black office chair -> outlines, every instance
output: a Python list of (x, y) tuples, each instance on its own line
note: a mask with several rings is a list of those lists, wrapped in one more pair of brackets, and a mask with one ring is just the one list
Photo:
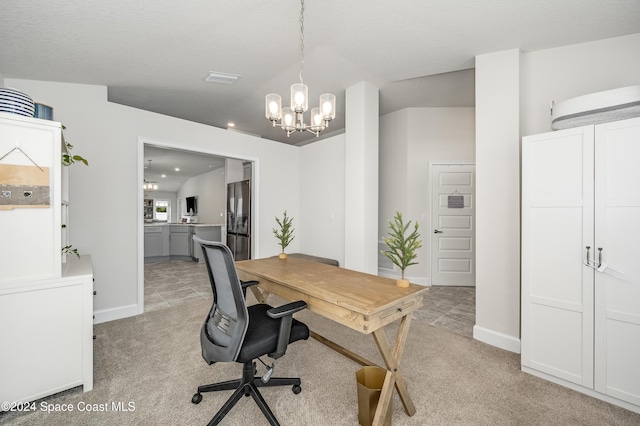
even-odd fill
[[(251, 395), (271, 425), (280, 425), (257, 388), (271, 386), (292, 385), (293, 394), (301, 392), (301, 380), (297, 378), (272, 378), (273, 364), (269, 366), (258, 357), (266, 355), (276, 360), (285, 354), (288, 344), (299, 340), (308, 339), (309, 331), (307, 326), (292, 317), (294, 313), (304, 309), (307, 304), (303, 301), (298, 301), (274, 308), (266, 304), (246, 305), (246, 288), (259, 283), (255, 281), (241, 282), (237, 275), (231, 251), (222, 243), (205, 241), (194, 236), (193, 240), (200, 244), (207, 268), (213, 293), (213, 304), (201, 329), (200, 338), (203, 358), (210, 365), (216, 362), (236, 362), (243, 363), (243, 374), (241, 379), (200, 386), (192, 398), (192, 403), (197, 404), (202, 401), (202, 393), (215, 391), (236, 389), (234, 393), (210, 421), (208, 425), (217, 425), (238, 401), (243, 396)], [(262, 377), (256, 377), (256, 358), (268, 369)]]

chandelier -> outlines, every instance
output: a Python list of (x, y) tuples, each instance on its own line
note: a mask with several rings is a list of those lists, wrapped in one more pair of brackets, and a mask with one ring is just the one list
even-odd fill
[(158, 186), (157, 182), (146, 181), (145, 179), (145, 181), (143, 184), (143, 189), (146, 191), (156, 191), (158, 190)]
[(303, 82), (302, 78), (304, 63), (304, 0), (301, 0), (300, 23), (300, 49), (301, 53), (299, 77), (301, 83), (296, 83), (291, 86), (291, 106), (282, 108), (282, 99), (280, 95), (273, 93), (267, 94), (265, 98), (265, 112), (266, 118), (273, 122), (273, 127), (280, 126), (290, 136), (293, 132), (298, 131), (302, 132), (306, 130), (317, 135), (328, 126), (331, 120), (335, 118), (335, 109), (336, 99), (334, 94), (322, 94), (319, 98), (319, 107), (311, 108), (311, 123), (307, 125), (304, 121), (304, 114), (308, 108), (308, 88)]
[[(158, 189), (158, 183), (154, 181), (149, 181), (145, 179), (144, 178), (143, 186), (143, 190), (146, 191), (157, 191)], [(148, 160), (148, 166), (144, 167), (148, 171), (146, 172), (150, 173), (151, 161), (153, 160)]]

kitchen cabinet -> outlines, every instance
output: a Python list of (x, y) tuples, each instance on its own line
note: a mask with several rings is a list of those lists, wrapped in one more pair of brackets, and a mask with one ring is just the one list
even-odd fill
[(190, 227), (182, 225), (170, 225), (170, 256), (191, 256), (191, 252)]
[(144, 226), (144, 257), (155, 257), (163, 255), (163, 227), (159, 226)]
[(522, 138), (522, 370), (528, 372), (640, 413), (640, 264), (636, 245), (640, 238), (640, 168), (637, 163), (640, 156), (640, 118), (570, 129)]
[[(222, 242), (222, 235), (224, 235), (224, 225), (194, 225), (193, 228), (193, 232), (197, 237), (202, 239), (206, 241), (211, 241)], [(204, 263), (204, 258), (202, 255), (202, 250), (199, 244), (192, 240), (191, 239), (192, 249), (192, 257), (200, 263)]]
[(157, 225), (148, 224), (144, 226), (144, 253), (145, 261), (154, 261), (174, 259), (190, 259), (203, 261), (200, 251), (200, 247), (193, 244), (193, 234), (205, 239), (211, 241), (222, 241), (222, 235), (224, 235), (224, 225), (196, 224), (191, 225), (183, 224), (166, 224), (162, 223)]

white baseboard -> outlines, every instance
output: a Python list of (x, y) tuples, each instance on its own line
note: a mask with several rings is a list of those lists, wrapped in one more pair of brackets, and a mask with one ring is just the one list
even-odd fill
[(524, 372), (557, 384), (582, 393), (607, 402), (624, 408), (626, 409), (640, 414), (640, 406), (597, 392), (596, 391), (551, 375), (539, 371), (528, 367), (522, 366), (521, 369)]
[(521, 353), (521, 343), (519, 338), (514, 337), (475, 325), (473, 328), (473, 338), (480, 341), (505, 350), (516, 353)]
[(129, 317), (138, 315), (140, 312), (138, 304), (129, 305), (121, 307), (106, 309), (104, 310), (94, 311), (94, 324), (98, 324), (115, 320)]

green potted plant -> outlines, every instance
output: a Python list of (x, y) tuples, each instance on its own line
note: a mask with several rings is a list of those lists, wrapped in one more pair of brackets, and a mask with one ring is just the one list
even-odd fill
[(287, 256), (285, 252), (286, 247), (289, 245), (294, 238), (293, 231), (294, 233), (294, 228), (292, 226), (293, 218), (287, 216), (287, 213), (285, 209), (282, 220), (277, 217), (275, 218), (278, 228), (273, 228), (273, 232), (275, 236), (279, 241), (282, 251), (279, 256), (282, 259), (286, 259)]
[(407, 234), (411, 224), (411, 221), (405, 224), (403, 220), (402, 215), (399, 211), (396, 211), (392, 222), (390, 219), (388, 223), (389, 232), (388, 237), (382, 237), (387, 246), (386, 250), (380, 252), (392, 261), (392, 263), (399, 267), (401, 271), (401, 279), (396, 280), (397, 287), (409, 287), (409, 280), (404, 278), (405, 269), (409, 266), (419, 263), (414, 260), (418, 257), (416, 251), (423, 246), (418, 232), (419, 226), (418, 222), (415, 222), (412, 233)]
[[(62, 164), (65, 166), (69, 166), (76, 162), (81, 162), (88, 166), (88, 161), (84, 158), (79, 155), (75, 154), (71, 154), (71, 150), (73, 149), (73, 145), (72, 145), (65, 140), (63, 132), (61, 133), (62, 141)], [(62, 124), (62, 130), (67, 128)]]

